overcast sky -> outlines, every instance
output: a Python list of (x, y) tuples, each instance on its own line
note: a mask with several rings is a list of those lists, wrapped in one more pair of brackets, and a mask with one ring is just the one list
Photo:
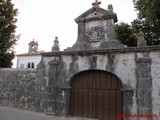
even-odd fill
[[(76, 18), (83, 13), (92, 7), (92, 2), (95, 2), (95, 0), (13, 0), (14, 4), (15, 2), (15, 7), (19, 9), (19, 12), (17, 26), (18, 26), (17, 30), (17, 34), (21, 34), (20, 40), (18, 41), (18, 45), (16, 45), (15, 49), (17, 54), (24, 53), (28, 52), (28, 43), (33, 40), (33, 37), (39, 44), (39, 50), (51, 51), (51, 48), (53, 44), (53, 42), (56, 36), (59, 38), (61, 51), (62, 50), (73, 45), (76, 41), (77, 37), (77, 25), (74, 20)], [(125, 22), (129, 23), (134, 19), (136, 18), (136, 13), (133, 6), (132, 0), (101, 0), (101, 4), (100, 7), (107, 9), (108, 4), (112, 4), (113, 6), (114, 12), (117, 13), (118, 18), (118, 22)]]

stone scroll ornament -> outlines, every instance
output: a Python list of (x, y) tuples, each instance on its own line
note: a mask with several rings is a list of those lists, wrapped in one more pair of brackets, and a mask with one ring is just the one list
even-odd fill
[(99, 42), (103, 40), (103, 35), (104, 33), (102, 27), (92, 27), (88, 33), (89, 42)]

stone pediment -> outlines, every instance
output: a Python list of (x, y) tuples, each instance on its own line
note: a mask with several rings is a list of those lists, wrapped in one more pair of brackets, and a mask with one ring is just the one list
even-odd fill
[(117, 17), (116, 13), (113, 12), (113, 8), (111, 4), (109, 5), (107, 10), (104, 9), (99, 7), (97, 2), (96, 0), (96, 5), (95, 5), (91, 8), (85, 12), (75, 19), (75, 20), (78, 25), (78, 37), (76, 42), (72, 47), (65, 49), (69, 51), (73, 51), (92, 50), (96, 50), (113, 49), (122, 48), (125, 46), (115, 39), (115, 33), (114, 26), (116, 21), (117, 23)]
[(99, 7), (93, 7), (91, 8), (85, 12), (75, 19), (75, 20), (77, 23), (81, 22), (90, 21), (104, 19), (104, 20), (109, 19), (113, 19), (115, 23), (116, 21), (117, 23), (117, 17), (116, 13), (112, 12), (114, 11), (109, 11)]

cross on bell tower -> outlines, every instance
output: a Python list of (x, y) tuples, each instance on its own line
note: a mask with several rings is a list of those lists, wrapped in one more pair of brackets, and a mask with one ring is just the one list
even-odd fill
[(93, 6), (98, 7), (99, 7), (99, 4), (101, 4), (101, 1), (95, 0), (95, 3), (92, 3)]

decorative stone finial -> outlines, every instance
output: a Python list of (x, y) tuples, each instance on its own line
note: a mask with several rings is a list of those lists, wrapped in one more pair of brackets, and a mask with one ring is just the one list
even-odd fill
[(92, 3), (93, 6), (98, 7), (99, 7), (99, 4), (101, 4), (101, 1), (95, 0), (95, 3)]
[(142, 30), (140, 29), (139, 33), (137, 34), (139, 38), (140, 37), (142, 39), (144, 39), (144, 34)]
[(113, 8), (112, 4), (109, 4), (108, 6), (108, 10), (109, 12), (113, 12)]
[(52, 48), (53, 53), (54, 52), (57, 51), (61, 51), (59, 49), (59, 44), (58, 37), (55, 37), (54, 44)]
[(145, 38), (145, 36), (142, 30), (140, 29), (138, 34), (136, 35), (137, 39), (137, 46), (146, 46), (147, 44)]

